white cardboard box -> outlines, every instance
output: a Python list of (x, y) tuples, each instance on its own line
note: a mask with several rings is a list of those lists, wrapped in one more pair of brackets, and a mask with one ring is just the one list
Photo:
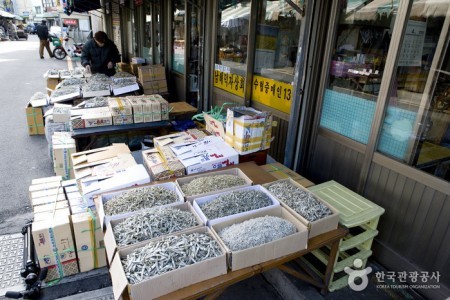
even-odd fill
[(114, 85), (112, 86), (113, 94), (115, 95), (119, 95), (127, 93), (134, 91), (139, 90), (139, 85), (136, 83), (130, 85), (122, 87), (118, 87)]
[(54, 204), (55, 202), (62, 201), (66, 200), (64, 193), (60, 193), (62, 194), (47, 196), (35, 198), (32, 198), (30, 199), (32, 207), (39, 206), (39, 205)]
[(272, 202), (271, 205), (254, 210), (243, 212), (236, 214), (222, 217), (214, 219), (208, 219), (203, 212), (199, 206), (203, 204), (214, 200), (220, 196), (232, 192), (232, 191), (225, 192), (194, 199), (193, 202), (193, 206), (196, 211), (199, 215), (202, 220), (210, 227), (214, 225), (237, 217), (244, 216), (248, 215), (256, 211), (263, 212), (267, 211), (275, 207), (281, 206), (280, 205), (279, 201), (262, 186), (260, 185), (256, 185), (247, 187), (235, 189), (233, 191), (254, 190), (258, 190), (264, 192), (269, 197)]
[(128, 115), (132, 115), (132, 106), (128, 99), (124, 97), (117, 97), (113, 98), (111, 97), (109, 98), (108, 99), (108, 103), (111, 114), (114, 118), (114, 116)]
[[(308, 231), (305, 225), (296, 218), (285, 209), (280, 206), (277, 206), (265, 211), (254, 211), (250, 214), (243, 216), (232, 218), (216, 224), (212, 226), (212, 229), (218, 237), (219, 240), (227, 251), (228, 257), (228, 266), (233, 271), (239, 270), (244, 268), (262, 263), (275, 259), (303, 250), (307, 248), (308, 238)], [(234, 224), (237, 224), (253, 218), (263, 217), (265, 216), (273, 216), (280, 217), (290, 222), (295, 225), (297, 232), (293, 234), (277, 240), (254, 247), (237, 251), (231, 251), (221, 239), (218, 234), (221, 230)]]
[[(151, 239), (146, 240), (130, 245), (126, 245), (118, 246), (115, 238), (113, 228), (118, 224), (124, 221), (124, 220), (149, 209), (144, 210), (136, 211), (126, 217), (112, 220), (107, 225), (106, 230), (104, 235), (104, 239), (107, 256), (109, 265), (111, 264), (117, 249), (118, 250), (124, 250), (131, 247), (135, 245), (141, 245), (143, 246), (148, 243)], [(182, 232), (193, 229), (193, 228), (204, 227), (205, 225), (204, 223), (193, 208), (191, 204), (186, 202), (184, 203), (180, 203), (170, 206), (170, 208), (179, 209), (183, 211), (189, 211), (193, 214), (197, 221), (198, 225), (188, 228), (182, 230), (177, 232), (173, 232), (166, 235)]]
[[(186, 201), (192, 202), (195, 198), (198, 198), (214, 194), (221, 193), (248, 186), (251, 186), (253, 182), (245, 173), (238, 168), (232, 168), (234, 169), (220, 170), (211, 172), (203, 173), (205, 174), (187, 176), (180, 178), (176, 178), (176, 183)], [(203, 177), (217, 176), (215, 175), (234, 175), (239, 177), (245, 180), (245, 184), (225, 189), (212, 191), (207, 193), (200, 194), (188, 196), (182, 191), (182, 186), (189, 183), (195, 179)]]
[(146, 186), (139, 186), (134, 188), (126, 189), (119, 191), (107, 193), (104, 193), (94, 198), (95, 205), (100, 219), (100, 224), (102, 224), (103, 228), (106, 228), (107, 224), (112, 220), (123, 218), (130, 216), (134, 213), (132, 212), (128, 212), (112, 216), (106, 215), (104, 208), (104, 203), (108, 201), (114, 197), (119, 195), (125, 192), (132, 190), (136, 188), (142, 188), (154, 186), (160, 186), (172, 191), (174, 191), (177, 195), (177, 200), (173, 203), (161, 206), (159, 207), (172, 206), (184, 202), (184, 199), (181, 193), (176, 186), (176, 184), (172, 182), (164, 183)]
[[(219, 244), (224, 254), (214, 258), (212, 258), (159, 275), (135, 284), (130, 284), (127, 279), (120, 259), (125, 257), (140, 246), (131, 247), (123, 251), (119, 250), (112, 262), (110, 270), (114, 295), (115, 300), (118, 300), (123, 294), (127, 295), (131, 299), (153, 299), (193, 284), (228, 273), (227, 272), (225, 249)], [(210, 234), (217, 241), (217, 237), (206, 227), (202, 227), (174, 235), (177, 235), (197, 232)]]
[(313, 195), (317, 200), (321, 202), (329, 208), (333, 213), (332, 215), (323, 218), (315, 221), (314, 222), (310, 222), (303, 217), (293, 209), (280, 199), (276, 198), (280, 203), (282, 207), (286, 208), (292, 215), (299, 219), (302, 223), (306, 225), (309, 231), (309, 238), (311, 238), (321, 234), (335, 229), (338, 227), (339, 219), (339, 212), (333, 207), (324, 201), (319, 197), (310, 191), (305, 188), (295, 181), (290, 178), (286, 178), (288, 179), (283, 179), (263, 185), (267, 187), (277, 182), (288, 182), (300, 189), (304, 191)]

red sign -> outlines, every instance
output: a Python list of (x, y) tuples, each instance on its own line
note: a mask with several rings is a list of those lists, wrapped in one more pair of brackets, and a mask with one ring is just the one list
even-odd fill
[(68, 25), (72, 25), (77, 26), (77, 20), (75, 19), (63, 19), (63, 24)]
[(142, 0), (135, 0), (135, 5), (137, 6), (142, 5), (144, 1)]

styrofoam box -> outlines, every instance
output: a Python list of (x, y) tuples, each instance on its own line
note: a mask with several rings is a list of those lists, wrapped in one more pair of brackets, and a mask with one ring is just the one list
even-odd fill
[(232, 191), (251, 190), (259, 190), (263, 192), (268, 195), (272, 202), (272, 204), (266, 207), (260, 208), (256, 210), (253, 210), (232, 215), (214, 219), (210, 220), (205, 216), (200, 207), (201, 204), (209, 202), (215, 199), (221, 195), (230, 193), (231, 191), (219, 193), (199, 198), (193, 199), (193, 206), (196, 211), (199, 215), (202, 220), (210, 227), (218, 223), (223, 222), (235, 217), (248, 215), (255, 211), (259, 211), (263, 212), (271, 209), (272, 208), (280, 205), (279, 201), (262, 186), (260, 185), (255, 185), (247, 187), (243, 188), (235, 189)]
[(119, 95), (130, 92), (134, 91), (139, 90), (139, 87), (137, 83), (131, 85), (118, 88), (113, 86), (113, 94), (115, 95)]
[(157, 237), (139, 242), (131, 245), (117, 245), (113, 229), (116, 225), (120, 223), (126, 219), (131, 217), (139, 213), (150, 210), (155, 209), (159, 209), (159, 207), (136, 211), (132, 215), (119, 219), (111, 220), (107, 227), (104, 238), (106, 252), (107, 254), (108, 263), (111, 264), (115, 254), (117, 250), (124, 250), (131, 247), (135, 245), (139, 245), (143, 246), (152, 240), (163, 236), (172, 234), (179, 233), (199, 227), (204, 227), (205, 224), (198, 215), (189, 202), (185, 203), (179, 203), (169, 207), (183, 211), (190, 211), (194, 216), (197, 221), (198, 225), (175, 232), (174, 232)]
[[(110, 271), (114, 296), (114, 299), (120, 299), (124, 292), (131, 299), (153, 299), (162, 296), (190, 285), (216, 277), (227, 273), (226, 252), (221, 243), (218, 242), (223, 254), (217, 257), (208, 259), (153, 277), (136, 284), (130, 284), (127, 279), (120, 258), (124, 258), (135, 249), (142, 247), (142, 245), (137, 245), (117, 252), (110, 267)], [(201, 227), (173, 235), (187, 234), (197, 232), (210, 234), (213, 238), (217, 240), (217, 238), (208, 227)], [(161, 237), (153, 240), (154, 241), (161, 239)]]
[[(277, 206), (265, 211), (254, 211), (250, 214), (243, 216), (231, 218), (225, 221), (213, 225), (211, 229), (217, 236), (227, 251), (227, 255), (228, 267), (233, 271), (239, 270), (251, 266), (255, 265), (275, 259), (303, 250), (307, 248), (308, 238), (308, 230), (306, 226), (284, 208), (280, 206)], [(273, 216), (280, 217), (294, 224), (298, 232), (277, 240), (254, 247), (237, 251), (231, 251), (220, 238), (218, 234), (221, 230), (234, 224), (242, 223), (247, 220), (266, 216)]]
[[(222, 170), (205, 173), (203, 173), (200, 175), (193, 175), (180, 178), (176, 179), (176, 183), (186, 201), (192, 202), (195, 198), (198, 198), (210, 195), (219, 193), (220, 192), (224, 192), (252, 185), (252, 180), (243, 172), (238, 168), (234, 168), (232, 169)], [(188, 184), (193, 180), (202, 177), (209, 177), (217, 175), (234, 175), (239, 177), (245, 180), (245, 184), (237, 186), (205, 193), (190, 196), (186, 196), (181, 188), (184, 184)]]
[(83, 98), (87, 98), (101, 96), (110, 96), (111, 92), (110, 89), (106, 89), (108, 90), (104, 90), (88, 91), (84, 91), (82, 92), (83, 96)]
[[(133, 212), (129, 212), (111, 216), (106, 215), (104, 209), (104, 203), (108, 201), (114, 197), (119, 195), (125, 192), (136, 189), (136, 188), (125, 189), (117, 192), (106, 193), (100, 195), (94, 200), (99, 217), (100, 222), (105, 230), (107, 224), (112, 220), (123, 218), (130, 216), (134, 213)], [(158, 207), (172, 206), (176, 204), (183, 203), (184, 199), (181, 193), (174, 182), (168, 182), (166, 183), (157, 184), (149, 186), (141, 186), (137, 188), (145, 188), (157, 186), (160, 186), (172, 191), (174, 191), (177, 195), (177, 200), (173, 203), (165, 205)]]
[(332, 215), (323, 218), (315, 221), (314, 222), (310, 222), (303, 217), (281, 200), (277, 198), (281, 205), (308, 227), (309, 233), (309, 238), (317, 236), (321, 234), (335, 229), (338, 227), (339, 219), (339, 212), (335, 208), (324, 201), (319, 197), (299, 184), (295, 181), (290, 178), (287, 178), (268, 183), (263, 186), (267, 187), (278, 182), (282, 182), (286, 181), (308, 193), (312, 194), (317, 200), (321, 202), (329, 208), (333, 213)]

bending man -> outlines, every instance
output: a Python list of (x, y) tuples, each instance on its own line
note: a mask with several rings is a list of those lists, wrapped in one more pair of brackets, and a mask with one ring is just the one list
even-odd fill
[(113, 76), (115, 73), (115, 67), (116, 63), (120, 61), (120, 55), (117, 47), (108, 37), (106, 33), (102, 31), (99, 31), (94, 34), (94, 38), (90, 40), (83, 46), (81, 58), (81, 63), (83, 67), (85, 67), (87, 72), (91, 72), (93, 74), (98, 73), (102, 73), (108, 76)]

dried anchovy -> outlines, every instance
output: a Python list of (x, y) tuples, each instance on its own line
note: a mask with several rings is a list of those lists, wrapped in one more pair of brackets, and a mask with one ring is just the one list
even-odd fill
[(58, 88), (66, 87), (71, 86), (77, 86), (81, 85), (85, 83), (85, 80), (81, 78), (69, 78), (65, 79), (61, 82), (58, 84)]
[(202, 194), (207, 193), (212, 191), (216, 191), (232, 187), (243, 185), (246, 183), (244, 179), (236, 175), (224, 174), (225, 175), (220, 175), (206, 176), (193, 179), (191, 182), (182, 185), (181, 188), (185, 195), (189, 196)]
[(235, 191), (221, 195), (213, 200), (199, 205), (199, 206), (204, 214), (209, 220), (253, 210), (268, 206), (273, 203), (267, 194), (258, 190), (243, 190), (241, 191)]
[(104, 107), (108, 106), (108, 100), (106, 97), (98, 96), (93, 98), (85, 100), (85, 104), (84, 106), (85, 108)]
[(107, 215), (116, 215), (122, 213), (134, 211), (168, 204), (172, 203), (177, 201), (177, 195), (175, 192), (160, 186), (151, 186), (153, 187), (138, 188), (125, 192), (111, 199), (104, 204), (104, 210)]
[(54, 76), (52, 77), (56, 76), (59, 76), (59, 70), (55, 69), (49, 69), (47, 72), (47, 76)]
[(127, 72), (117, 72), (117, 74), (116, 72), (114, 76), (113, 74), (113, 78), (117, 79), (122, 78), (127, 78), (131, 77), (135, 78), (135, 76)]
[(83, 69), (79, 68), (76, 68), (72, 70), (71, 73), (72, 76), (83, 76), (84, 74), (84, 73)]
[(112, 84), (113, 88), (119, 88), (136, 84), (136, 79), (134, 78), (123, 78), (119, 79), (116, 79)]
[(219, 232), (219, 236), (228, 248), (233, 251), (237, 251), (246, 249), (274, 241), (295, 233), (297, 231), (295, 225), (288, 221), (279, 217), (269, 216), (265, 216), (252, 219), (236, 224), (224, 228)]
[(161, 240), (148, 243), (147, 245), (128, 254), (126, 258), (121, 260), (124, 268), (126, 276), (130, 284), (135, 284), (152, 277), (202, 261), (211, 258), (216, 257), (222, 254), (219, 244), (208, 234), (196, 233), (190, 234), (183, 234), (179, 236), (171, 236), (163, 237)]
[(300, 188), (295, 186), (287, 181), (277, 182), (269, 185), (267, 188), (274, 196), (278, 198), (295, 211), (303, 217), (310, 222), (312, 222), (321, 219), (334, 213), (324, 204), (315, 198), (313, 194)]
[(45, 94), (41, 92), (38, 92), (34, 93), (30, 99), (30, 101), (40, 100), (43, 99), (47, 99), (48, 96)]
[(193, 213), (189, 211), (185, 211), (175, 208), (166, 207), (164, 208), (158, 208), (145, 211), (125, 219), (121, 222), (114, 226), (113, 231), (118, 245), (128, 245), (160, 236), (179, 231), (198, 225), (198, 223)]
[(60, 70), (59, 73), (60, 77), (63, 78), (67, 77), (67, 78), (71, 77), (71, 72), (68, 70)]
[(110, 86), (109, 83), (105, 82), (89, 82), (82, 87), (83, 91), (99, 91), (110, 90)]
[(100, 73), (95, 73), (97, 74), (94, 74), (88, 78), (88, 82), (102, 82), (100, 81), (108, 82), (112, 82), (111, 78), (104, 74)]
[(61, 88), (53, 91), (51, 95), (51, 97), (57, 97), (71, 94), (75, 93), (79, 93), (80, 91), (80, 90), (79, 86), (66, 86), (68, 87)]

